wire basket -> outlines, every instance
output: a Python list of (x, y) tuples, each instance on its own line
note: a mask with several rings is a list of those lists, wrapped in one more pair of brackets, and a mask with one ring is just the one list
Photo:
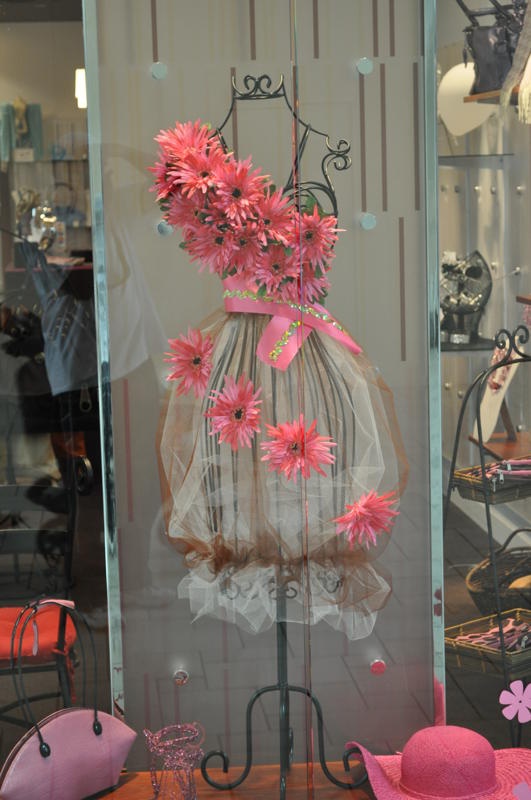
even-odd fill
[[(494, 614), (449, 627), (445, 631), (445, 646), (448, 665), (470, 670), (499, 675), (503, 673), (502, 653), (499, 649), (476, 642), (459, 639), (463, 636), (468, 637), (472, 634), (484, 634), (498, 626), (498, 616)], [(524, 649), (512, 651), (506, 649), (506, 662), (510, 678), (514, 679), (531, 675), (531, 645)], [(510, 619), (514, 619), (516, 625), (522, 625), (528, 629), (531, 638), (531, 611), (526, 609), (514, 608), (502, 614), (502, 624), (506, 624)]]
[[(507, 539), (506, 543), (495, 551), (495, 556), (497, 576), (497, 589), (500, 599), (500, 605), (502, 612), (515, 608), (531, 608), (531, 547), (527, 546), (507, 548), (511, 541), (518, 533), (529, 532), (530, 528), (521, 528), (514, 531)], [(496, 589), (490, 555), (470, 570), (466, 577), (466, 585), (473, 602), (481, 613), (486, 614), (495, 613), (497, 609), (496, 598)]]
[[(513, 480), (502, 482), (496, 474), (489, 476), (488, 473), (493, 472), (498, 466), (502, 466), (503, 462), (498, 461), (485, 464), (485, 470), (487, 474), (487, 492), (485, 492), (482, 479), (482, 470), (481, 465), (455, 470), (453, 482), (459, 493), (464, 498), (490, 504), (496, 504), (509, 502), (531, 496), (531, 479)], [(524, 458), (529, 459), (530, 455)]]

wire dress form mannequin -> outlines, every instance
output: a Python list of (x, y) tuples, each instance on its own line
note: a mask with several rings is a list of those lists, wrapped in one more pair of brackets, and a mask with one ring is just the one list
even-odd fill
[[(189, 571), (179, 584), (179, 597), (188, 599), (196, 619), (206, 614), (228, 621), (257, 634), (280, 620), (315, 624), (322, 619), (354, 640), (369, 635), (390, 591), (390, 578), (376, 563), (388, 540), (389, 526), (382, 526), (371, 548), (338, 534), (336, 520), (349, 505), (371, 492), (396, 494), (396, 503), (405, 481), (406, 463), (390, 390), (343, 328), (317, 304), (291, 303), (292, 321), (298, 341), (289, 365), (280, 367), (270, 358), (257, 357), (268, 338), (268, 325), (282, 313), (273, 305), (258, 314), (259, 296), (242, 290), (237, 278), (224, 280), (225, 311), (216, 312), (199, 326), (201, 340), (211, 342), (211, 370), (203, 397), (183, 393), (182, 384), (171, 390), (161, 429), (160, 454), (169, 491), (168, 538), (183, 555)], [(325, 135), (299, 120), (291, 109), (282, 81), (270, 92), (271, 79), (246, 77), (244, 93), (233, 87), (233, 103), (218, 135), (233, 112), (235, 99), (284, 98), (299, 128), (297, 157), (283, 194), (299, 207), (309, 196), (330, 207), (325, 213), (337, 214), (335, 194), (327, 171), (330, 163), (340, 170), (350, 166), (349, 145), (342, 140), (334, 150)], [(272, 427), (300, 421), (302, 413), (307, 431), (314, 420), (316, 433), (333, 441), (333, 462), (296, 476), (271, 469), (264, 457), (264, 443)], [(243, 378), (259, 396), (260, 425), (245, 446), (233, 447), (212, 432), (212, 409), (226, 389), (228, 376), (236, 383)], [(327, 150), (322, 162), (323, 183), (298, 181), (300, 158), (310, 135), (324, 136)], [(294, 332), (288, 325), (280, 350)]]

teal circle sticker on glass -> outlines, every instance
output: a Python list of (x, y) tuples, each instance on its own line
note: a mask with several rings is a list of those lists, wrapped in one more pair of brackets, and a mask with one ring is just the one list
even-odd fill
[(172, 226), (167, 222), (165, 220), (161, 220), (157, 225), (157, 229), (158, 233), (162, 236), (167, 236), (172, 234), (173, 230)]
[(359, 223), (362, 229), (366, 231), (372, 230), (376, 227), (377, 221), (376, 216), (369, 212), (365, 212), (360, 215), (359, 219)]
[(373, 72), (374, 66), (372, 59), (365, 57), (361, 57), (356, 63), (356, 67), (359, 73), (363, 75), (368, 75)]
[(166, 64), (162, 62), (158, 61), (152, 64), (151, 69), (151, 74), (154, 79), (159, 80), (163, 79), (167, 77), (168, 69)]

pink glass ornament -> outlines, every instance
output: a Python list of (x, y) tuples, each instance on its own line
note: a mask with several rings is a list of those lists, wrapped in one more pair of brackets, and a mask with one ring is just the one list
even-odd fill
[(194, 775), (194, 771), (201, 763), (204, 753), (200, 746), (205, 738), (204, 730), (198, 722), (191, 723), (170, 725), (154, 733), (146, 729), (143, 731), (146, 738), (147, 747), (151, 754), (150, 770), (154, 796), (158, 800), (197, 800), (197, 793)]

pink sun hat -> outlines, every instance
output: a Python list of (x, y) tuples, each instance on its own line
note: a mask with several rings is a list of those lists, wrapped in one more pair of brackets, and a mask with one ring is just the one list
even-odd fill
[(425, 728), (415, 733), (408, 741), (401, 754), (389, 756), (374, 756), (357, 742), (348, 742), (346, 748), (359, 748), (372, 789), (377, 800), (491, 800), (514, 800), (519, 796), (512, 791), (525, 781), (531, 781), (531, 750), (524, 748), (494, 750), (488, 741), (478, 733), (462, 727), (441, 725)]

